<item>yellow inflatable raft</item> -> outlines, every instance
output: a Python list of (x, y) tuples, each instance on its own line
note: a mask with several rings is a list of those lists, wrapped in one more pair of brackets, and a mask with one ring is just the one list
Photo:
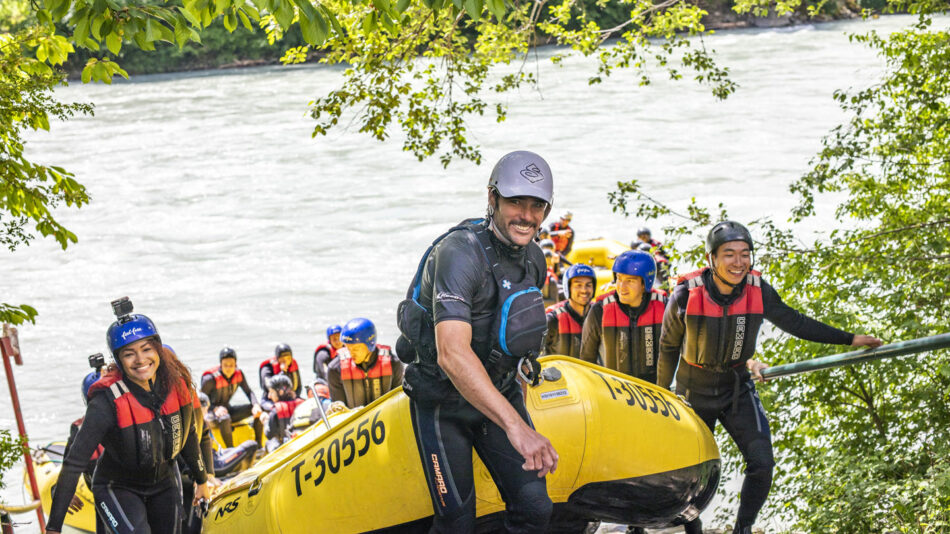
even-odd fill
[[(56, 483), (61, 467), (65, 442), (54, 442), (40, 449), (33, 453), (35, 472), (44, 513), (48, 518), (52, 500), (52, 490)], [(95, 506), (91, 490), (86, 485), (83, 479), (80, 475), (76, 489), (76, 495), (84, 502), (81, 510), (71, 514), (67, 513), (63, 524), (87, 532), (95, 532)], [(24, 472), (24, 485), (28, 494), (30, 494), (30, 486), (28, 476)]]
[(608, 270), (612, 269), (614, 261), (618, 255), (626, 251), (631, 250), (629, 246), (615, 240), (603, 238), (580, 241), (575, 242), (570, 253), (566, 255), (566, 259), (572, 263), (581, 263)]
[[(651, 384), (568, 357), (552, 356), (541, 359), (547, 381), (527, 389), (526, 402), (537, 430), (549, 438), (560, 455), (558, 470), (547, 478), (548, 493), (556, 504), (556, 513), (576, 518), (649, 526), (680, 524), (697, 516), (716, 492), (720, 468), (719, 451), (709, 430), (680, 398)], [(393, 527), (422, 527), (433, 512), (410, 422), (408, 397), (398, 388), (364, 408), (330, 415), (330, 427), (317, 423), (224, 485), (212, 502), (202, 532), (210, 534), (335, 532), (340, 534), (364, 532)], [(491, 516), (505, 510), (503, 502), (488, 472), (477, 458), (475, 468), (478, 517)]]

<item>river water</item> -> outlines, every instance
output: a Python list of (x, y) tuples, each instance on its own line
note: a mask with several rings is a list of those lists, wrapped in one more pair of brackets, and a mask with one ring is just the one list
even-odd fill
[[(481, 144), (486, 164), (453, 163), (446, 171), (436, 160), (420, 163), (402, 149), (398, 136), (383, 144), (350, 130), (311, 140), (307, 102), (337, 86), (341, 70), (319, 66), (279, 67), (142, 77), (111, 86), (75, 84), (58, 92), (63, 100), (95, 102), (96, 115), (54, 125), (52, 132), (30, 136), (29, 155), (37, 161), (67, 167), (89, 190), (93, 203), (80, 210), (59, 210), (58, 218), (80, 237), (65, 253), (52, 240), (40, 241), (15, 253), (1, 251), (0, 301), (31, 304), (41, 312), (36, 325), (20, 329), (25, 365), (15, 370), (31, 444), (65, 438), (69, 422), (82, 414), (79, 387), (89, 353), (106, 352), (103, 333), (112, 320), (110, 300), (126, 295), (157, 323), (163, 337), (196, 373), (214, 364), (222, 345), (236, 347), (241, 365), (254, 377), (257, 364), (281, 341), (291, 344), (309, 379), (310, 358), (327, 325), (363, 315), (377, 322), (382, 343), (396, 340), (394, 313), (423, 250), (431, 239), (460, 219), (484, 212), (486, 179), (495, 160), (511, 149), (532, 149), (548, 159), (555, 176), (555, 213), (572, 209), (578, 239), (605, 236), (629, 242), (639, 221), (612, 213), (606, 196), (618, 180), (638, 179), (657, 198), (681, 207), (693, 195), (710, 205), (723, 201), (738, 220), (786, 213), (795, 202), (786, 189), (820, 147), (820, 138), (844, 118), (831, 97), (836, 89), (867, 86), (881, 74), (884, 65), (870, 50), (848, 42), (847, 34), (875, 29), (886, 32), (908, 25), (912, 18), (891, 18), (776, 29), (721, 32), (705, 39), (740, 87), (723, 103), (692, 81), (671, 81), (661, 72), (650, 86), (640, 87), (633, 72), (618, 72), (601, 85), (588, 86), (594, 62), (576, 57), (557, 67), (544, 60), (553, 50), (539, 51), (540, 91), (526, 90), (504, 97), (511, 107), (508, 120), (500, 125), (487, 117), (471, 122), (472, 136)], [(20, 502), (20, 470), (6, 476), (3, 500)], [(0, 401), (0, 428), (16, 429), (6, 392)], [(827, 217), (805, 231), (820, 231)]]

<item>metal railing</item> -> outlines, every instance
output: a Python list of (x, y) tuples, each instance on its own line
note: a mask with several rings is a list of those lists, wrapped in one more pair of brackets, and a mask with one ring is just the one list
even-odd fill
[(863, 349), (840, 354), (816, 358), (809, 360), (770, 367), (763, 370), (761, 374), (767, 379), (838, 367), (880, 359), (889, 358), (941, 349), (950, 348), (950, 332), (938, 335), (893, 343), (870, 349)]

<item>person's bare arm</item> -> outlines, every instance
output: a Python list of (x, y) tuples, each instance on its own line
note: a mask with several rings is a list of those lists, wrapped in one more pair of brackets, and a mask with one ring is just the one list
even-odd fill
[(539, 478), (557, 469), (558, 455), (548, 439), (531, 428), (520, 416), (514, 408), (494, 386), (485, 368), (470, 346), (472, 336), (471, 325), (465, 321), (448, 320), (437, 323), (435, 329), (438, 357), (438, 363), (464, 398), (483, 414), (501, 427), (506, 433), (513, 446), (526, 459), (523, 468), (527, 471), (538, 470)]

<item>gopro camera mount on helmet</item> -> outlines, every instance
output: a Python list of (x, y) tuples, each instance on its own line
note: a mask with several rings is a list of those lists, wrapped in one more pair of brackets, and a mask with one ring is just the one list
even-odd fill
[(105, 366), (105, 356), (101, 353), (98, 353), (88, 356), (88, 362), (90, 367), (98, 371)]
[(133, 305), (128, 297), (123, 297), (111, 302), (114, 314), (116, 315), (118, 324), (123, 324), (131, 320), (131, 314), (133, 310)]

